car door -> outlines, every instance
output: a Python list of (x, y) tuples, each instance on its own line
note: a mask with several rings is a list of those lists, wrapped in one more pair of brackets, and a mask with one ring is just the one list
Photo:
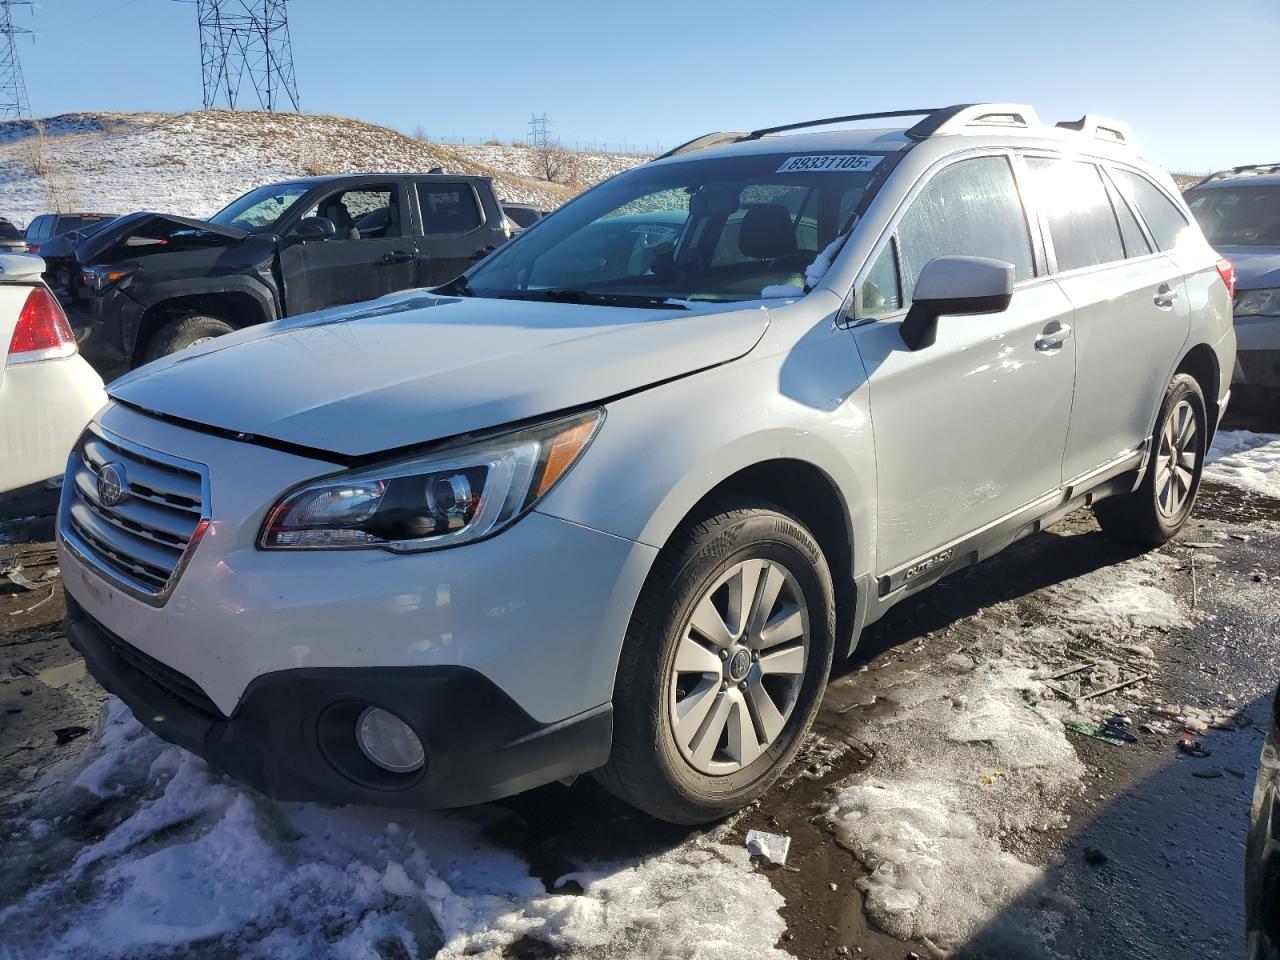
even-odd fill
[[(918, 184), (859, 282), (855, 336), (866, 370), (877, 459), (877, 572), (890, 590), (903, 584), (920, 563), (977, 531), (1034, 508), (1042, 501), (1058, 496), (1074, 378), (1074, 344), (1069, 335), (1069, 303), (1056, 285), (1044, 276), (1037, 238), (1030, 228), (1009, 155), (1002, 152), (947, 161)], [(986, 256), (1014, 264), (1016, 284), (1008, 310), (990, 315), (940, 317), (935, 342), (912, 352), (903, 344), (900, 329), (916, 278), (927, 262), (946, 255)]]
[(296, 225), (281, 241), (280, 263), (285, 292), (285, 312), (291, 316), (327, 307), (371, 299), (417, 286), (416, 257), (408, 208), (400, 180), (340, 187), (322, 196), (301, 218), (322, 217), (334, 223), (335, 235), (324, 240), (300, 236)]
[(1056, 281), (1070, 301), (1076, 351), (1076, 386), (1063, 464), (1064, 480), (1069, 482), (1133, 459), (1149, 436), (1157, 400), (1163, 393), (1174, 352), (1184, 340), (1190, 323), (1179, 269), (1167, 256), (1155, 250), (1125, 202), (1110, 186), (1097, 163), (1086, 159), (1028, 155), (1025, 159), (1031, 192), (1044, 219), (1047, 252)]
[(445, 283), (460, 275), (506, 240), (500, 224), (490, 223), (485, 215), (483, 205), (475, 187), (465, 180), (454, 181), (435, 177), (418, 181), (415, 188), (421, 235), (418, 241), (418, 284), (429, 288)]

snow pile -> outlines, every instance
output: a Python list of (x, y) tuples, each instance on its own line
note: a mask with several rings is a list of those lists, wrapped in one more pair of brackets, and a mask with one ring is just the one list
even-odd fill
[(585, 186), (646, 161), (644, 156), (571, 153), (573, 186), (538, 178), (536, 150), (520, 146), (468, 146), (426, 142), (362, 121), (329, 116), (214, 110), (181, 114), (111, 113), (68, 114), (39, 121), (0, 121), (0, 213), (24, 226), (34, 215), (53, 209), (122, 213), (145, 210), (206, 217), (251, 188), (274, 181), (312, 175), (359, 171), (426, 171), (438, 166), (452, 173), (491, 176), (501, 198), (549, 209), (560, 205)]
[[(519, 856), (486, 838), (484, 826), (502, 812), (483, 807), (464, 815), (274, 803), (208, 770), (202, 761), (146, 732), (119, 701), (114, 701), (95, 757), (78, 778), (77, 786), (130, 809), (92, 842), (64, 838), (52, 816), (27, 822), (25, 843), (36, 844), (43, 883), (24, 892), (0, 913), (0, 954), (7, 958), (129, 957), (196, 952), (269, 958), (498, 957), (525, 937), (560, 954), (722, 959), (785, 956), (770, 947), (784, 932), (780, 897), (739, 848), (698, 836), (654, 858), (589, 865), (548, 891)], [(576, 879), (584, 893), (563, 892), (568, 879)], [(64, 816), (84, 824), (83, 811)]]
[(1076, 788), (1083, 771), (1057, 717), (1037, 708), (1045, 690), (1026, 667), (983, 665), (958, 657), (948, 660), (949, 670), (919, 670), (887, 695), (902, 707), (879, 731), (887, 743), (911, 745), (904, 750), (879, 749), (871, 779), (842, 788), (828, 812), (838, 839), (872, 872), (859, 883), (866, 895), (865, 910), (878, 927), (903, 939), (928, 939), (944, 949), (960, 946), (993, 920), (1030, 930), (1051, 928), (1036, 899), (1021, 902), (1040, 880), (1040, 871), (1002, 849), (999, 836), (1010, 830), (1047, 829), (1060, 823), (1059, 803)]
[(1218, 431), (1211, 446), (1203, 476), (1207, 479), (1229, 484), (1271, 497), (1280, 499), (1280, 434), (1258, 433), (1246, 430)]
[(875, 750), (873, 763), (838, 789), (826, 813), (837, 838), (870, 872), (860, 882), (869, 919), (893, 936), (930, 943), (945, 951), (979, 943), (999, 956), (1053, 956), (1055, 938), (1072, 906), (1050, 888), (1040, 869), (1019, 857), (1026, 835), (1064, 827), (1064, 801), (1081, 790), (1084, 772), (1063, 724), (1100, 723), (1121, 712), (1135, 711), (1147, 695), (1142, 683), (1130, 683), (1153, 670), (1160, 633), (1186, 625), (1190, 614), (1161, 584), (1177, 574), (1178, 559), (1153, 553), (1086, 573), (1030, 595), (1020, 595), (973, 614), (965, 645), (937, 661), (887, 676), (876, 697), (895, 708), (873, 716), (858, 734)]

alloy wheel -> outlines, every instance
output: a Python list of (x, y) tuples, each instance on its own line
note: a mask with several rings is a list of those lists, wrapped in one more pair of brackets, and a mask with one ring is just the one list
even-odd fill
[(1160, 437), (1155, 466), (1155, 492), (1158, 509), (1163, 516), (1171, 518), (1180, 515), (1193, 491), (1197, 466), (1202, 455), (1202, 441), (1191, 403), (1185, 399), (1177, 404), (1166, 418)]
[(699, 772), (714, 776), (729, 775), (751, 764), (779, 737), (796, 705), (809, 655), (810, 639), (809, 613), (797, 580), (786, 567), (774, 560), (752, 559), (737, 563), (718, 578), (699, 598), (681, 632), (670, 679), (669, 710), (675, 742), (684, 759)]

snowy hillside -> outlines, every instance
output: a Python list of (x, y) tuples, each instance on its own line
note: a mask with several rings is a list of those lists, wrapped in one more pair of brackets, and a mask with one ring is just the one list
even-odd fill
[(424, 171), (439, 166), (450, 172), (491, 176), (502, 199), (532, 203), (547, 208), (557, 206), (588, 185), (642, 162), (646, 158), (628, 155), (568, 153), (561, 178), (571, 183), (552, 183), (538, 177), (539, 156), (530, 147), (501, 145), (463, 146), (420, 141), (389, 129), (349, 118), (240, 111), (201, 111), (182, 114), (69, 113), (34, 123), (27, 121), (0, 121), (0, 214), (23, 226), (36, 214), (55, 209), (122, 213), (144, 209), (206, 217), (251, 187), (278, 179), (350, 171)]

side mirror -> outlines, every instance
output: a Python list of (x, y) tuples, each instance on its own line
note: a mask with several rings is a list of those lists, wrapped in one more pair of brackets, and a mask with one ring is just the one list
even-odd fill
[(901, 326), (901, 337), (909, 349), (916, 350), (931, 345), (935, 340), (937, 320), (942, 315), (970, 315), (998, 313), (1007, 309), (1011, 301), (1015, 270), (1011, 263), (987, 258), (960, 256), (944, 256), (928, 262), (921, 271), (912, 295), (912, 304)]
[(295, 228), (294, 235), (298, 240), (303, 241), (327, 240), (333, 238), (336, 234), (336, 228), (332, 220), (325, 217), (316, 216), (302, 219)]

